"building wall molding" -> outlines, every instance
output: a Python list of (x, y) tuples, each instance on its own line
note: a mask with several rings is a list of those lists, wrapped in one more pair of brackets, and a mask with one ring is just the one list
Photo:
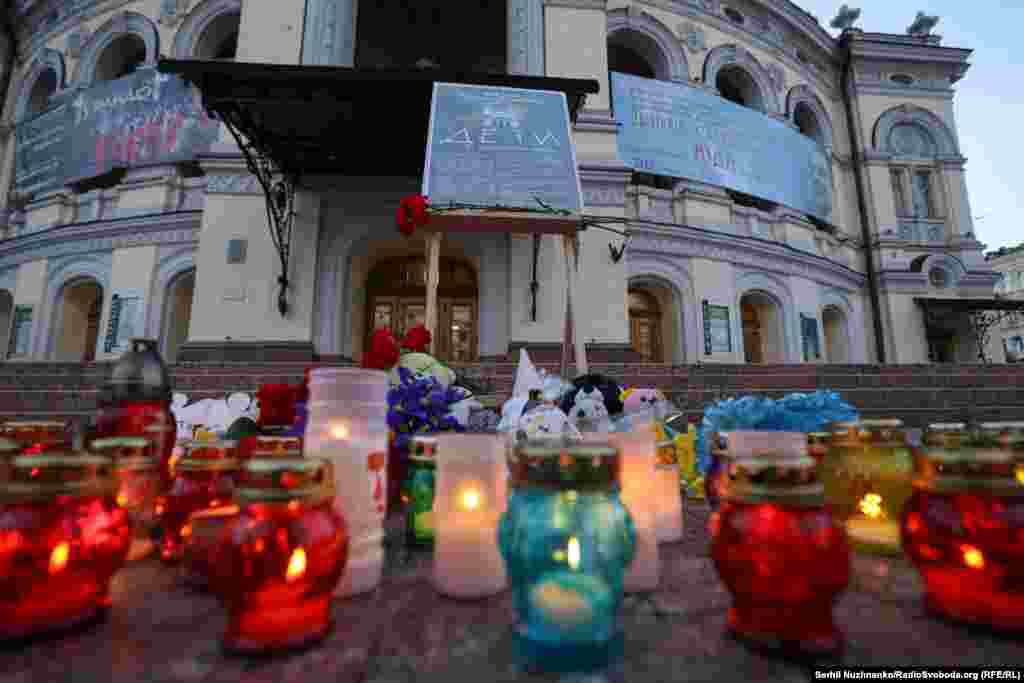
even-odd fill
[(541, 76), (545, 75), (545, 43), (544, 0), (507, 0), (507, 25), (508, 31), (507, 46), (507, 72), (511, 74)]
[(0, 269), (42, 259), (49, 259), (89, 253), (111, 251), (118, 248), (142, 246), (198, 243), (202, 212), (181, 212), (172, 214), (160, 214), (107, 221), (64, 225), (39, 233), (0, 241)]
[(732, 263), (741, 267), (775, 273), (781, 276), (796, 276), (828, 286), (836, 286), (851, 292), (861, 291), (866, 284), (866, 276), (823, 257), (792, 249), (781, 244), (755, 239), (738, 239), (731, 234), (686, 226), (676, 226), (672, 228), (657, 228), (636, 221), (629, 226), (633, 235), (627, 252), (632, 253), (643, 252), (673, 256), (708, 259)]

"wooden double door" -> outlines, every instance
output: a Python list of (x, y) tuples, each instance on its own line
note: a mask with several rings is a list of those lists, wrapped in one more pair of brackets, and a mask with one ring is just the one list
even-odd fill
[[(434, 357), (447, 362), (466, 362), (475, 360), (477, 355), (478, 334), (476, 309), (477, 303), (475, 298), (455, 297), (438, 297), (438, 322), (434, 347)], [(382, 328), (389, 328), (399, 341), (408, 330), (426, 321), (426, 297), (370, 295), (370, 324), (368, 328), (367, 343), (375, 330)]]

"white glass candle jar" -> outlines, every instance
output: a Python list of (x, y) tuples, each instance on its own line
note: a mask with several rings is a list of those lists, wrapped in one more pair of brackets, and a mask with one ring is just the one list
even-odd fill
[[(387, 403), (375, 400), (386, 395), (389, 380), (386, 373), (374, 370), (329, 368), (313, 370), (310, 382), (310, 408), (304, 440), (306, 456), (325, 458), (333, 464), (336, 482), (335, 506), (347, 522), (350, 536), (348, 564), (335, 594), (339, 596), (358, 595), (375, 589), (381, 580), (383, 565), (383, 522), (386, 511), (387, 431)], [(364, 395), (374, 398), (373, 402), (359, 402), (358, 397)], [(340, 400), (347, 396), (357, 400)], [(347, 383), (353, 386), (333, 386)]]
[(507, 575), (497, 542), (498, 521), (506, 508), (508, 471), (505, 459), (506, 440), (499, 435), (487, 434), (439, 434), (437, 440), (435, 497), (434, 502), (435, 538), (433, 580), (438, 591), (444, 595), (460, 598), (481, 598), (499, 593), (507, 587)]
[(661, 440), (656, 443), (655, 476), (650, 494), (655, 501), (658, 541), (664, 543), (674, 543), (682, 541), (684, 534), (683, 523), (682, 488), (674, 440)]
[(651, 493), (655, 481), (656, 443), (655, 435), (650, 432), (614, 433), (607, 436), (607, 440), (619, 450), (621, 462), (620, 480), (621, 498), (633, 521), (636, 535), (635, 555), (626, 572), (623, 583), (625, 592), (644, 592), (657, 590), (660, 580), (661, 569), (658, 548), (657, 504)]

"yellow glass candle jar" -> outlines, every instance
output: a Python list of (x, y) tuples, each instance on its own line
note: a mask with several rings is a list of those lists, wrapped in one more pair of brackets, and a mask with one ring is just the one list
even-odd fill
[(821, 473), (827, 497), (836, 515), (844, 521), (851, 545), (855, 551), (885, 555), (895, 555), (900, 553), (900, 521), (903, 509), (913, 492), (914, 461), (901, 420), (887, 419), (837, 424), (833, 432), (829, 456), (822, 462)]

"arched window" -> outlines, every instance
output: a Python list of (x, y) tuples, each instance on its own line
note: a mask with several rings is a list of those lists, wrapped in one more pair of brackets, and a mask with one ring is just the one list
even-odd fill
[(174, 37), (172, 53), (177, 59), (235, 60), (237, 53), (239, 31), (241, 23), (242, 0), (201, 0), (186, 16)]
[(40, 76), (33, 85), (29, 93), (26, 115), (28, 117), (33, 117), (45, 111), (50, 105), (50, 100), (57, 90), (57, 77), (55, 72), (51, 69), (47, 69)]
[(104, 82), (118, 79), (129, 75), (147, 62), (146, 44), (140, 36), (133, 34), (124, 34), (113, 40), (100, 54), (96, 64), (94, 82)]
[(786, 110), (787, 116), (800, 132), (806, 136), (813, 139), (827, 152), (833, 148), (833, 129), (829, 114), (823, 103), (814, 90), (805, 84), (801, 84), (789, 89), (786, 100)]
[(39, 115), (50, 108), (52, 98), (65, 87), (65, 67), (63, 55), (58, 51), (45, 47), (34, 57), (31, 67), (22, 79), (20, 88), (15, 105), (15, 120), (19, 121)]
[(794, 121), (800, 133), (816, 141), (820, 144), (824, 143), (821, 127), (816, 116), (809, 106), (803, 103), (799, 103), (794, 112)]
[(764, 112), (763, 98), (759, 87), (751, 75), (741, 68), (736, 66), (726, 66), (718, 72), (714, 85), (722, 97), (737, 104)]
[(121, 78), (130, 74), (143, 65), (154, 65), (160, 56), (160, 37), (156, 26), (149, 18), (136, 12), (127, 11), (116, 14), (94, 33), (82, 48), (75, 76), (75, 86), (88, 87), (92, 84)]
[(237, 13), (224, 13), (211, 20), (200, 36), (195, 51), (195, 57), (201, 59), (234, 60), (237, 52), (241, 15)]
[(778, 93), (771, 75), (749, 51), (735, 45), (723, 45), (713, 49), (709, 52), (704, 65), (704, 82), (708, 85), (714, 87), (722, 97), (738, 104), (770, 114), (780, 113)]
[(609, 39), (607, 46), (609, 71), (629, 74), (645, 78), (655, 79), (657, 76), (654, 68), (642, 53), (616, 39)]

